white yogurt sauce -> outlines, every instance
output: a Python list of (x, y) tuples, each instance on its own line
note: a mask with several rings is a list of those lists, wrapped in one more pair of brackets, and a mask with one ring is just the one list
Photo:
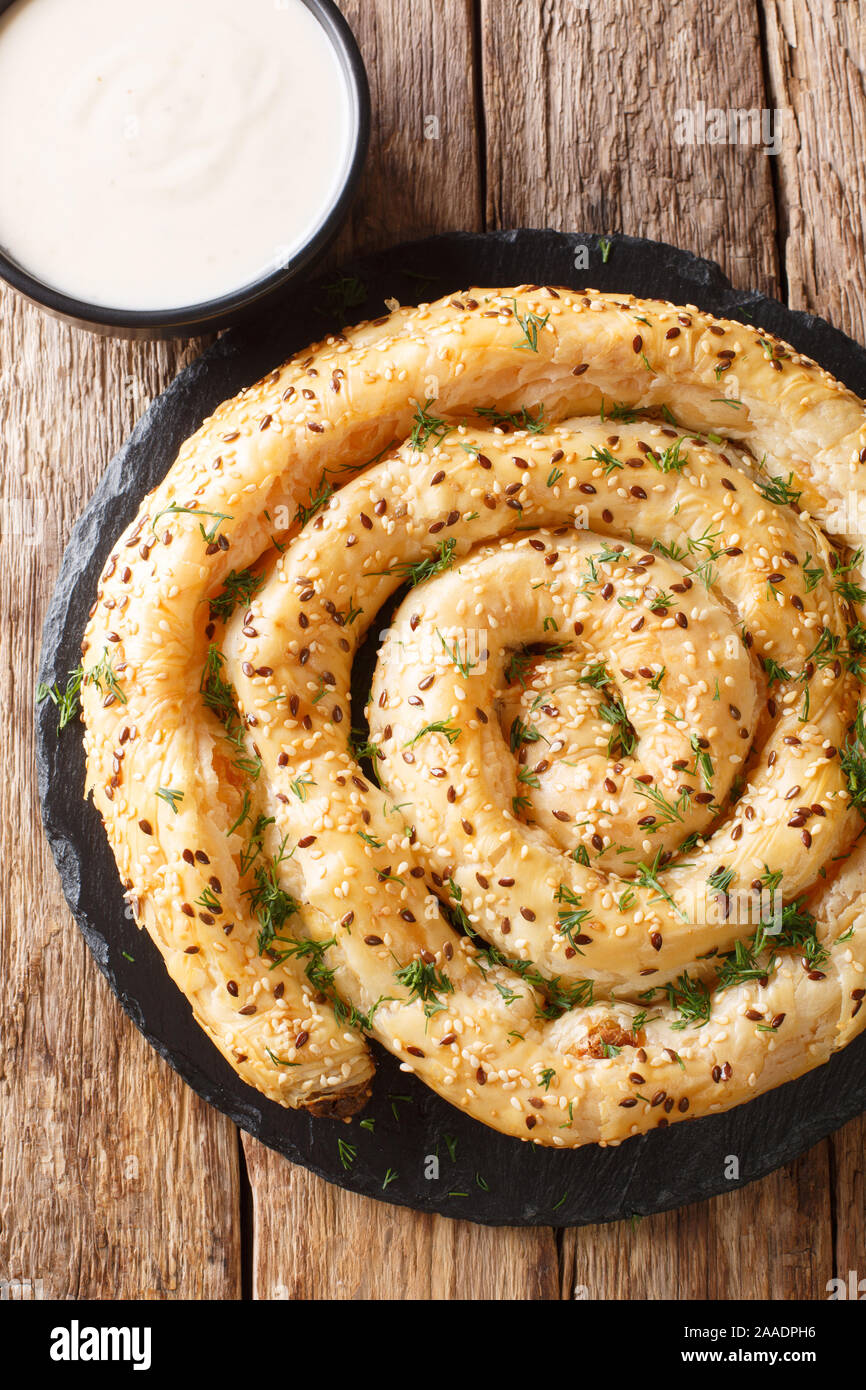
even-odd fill
[(347, 80), (323, 27), (300, 0), (19, 0), (0, 19), (0, 247), (24, 269), (56, 289), (96, 305), (135, 310), (181, 308), (240, 289), (266, 271), (287, 263), (324, 221), (341, 188), (352, 153), (355, 116)]

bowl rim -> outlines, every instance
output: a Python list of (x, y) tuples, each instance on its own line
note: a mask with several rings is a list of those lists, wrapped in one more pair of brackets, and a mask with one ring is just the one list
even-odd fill
[[(333, 0), (300, 0), (320, 23), (337, 56), (347, 86), (353, 118), (352, 153), (345, 166), (339, 187), (320, 223), (287, 264), (273, 269), (228, 294), (191, 304), (162, 309), (132, 310), (95, 304), (58, 290), (23, 268), (0, 247), (0, 278), (35, 304), (62, 319), (93, 330), (117, 330), (141, 334), (203, 332), (227, 326), (296, 279), (326, 248), (344, 221), (357, 189), (369, 146), (371, 119), (370, 91), (365, 65), (352, 29)], [(1, 17), (18, 0), (0, 0)]]

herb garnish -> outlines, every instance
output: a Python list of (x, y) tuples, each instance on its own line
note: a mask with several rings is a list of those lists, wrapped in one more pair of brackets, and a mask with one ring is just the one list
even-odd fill
[(520, 315), (517, 304), (516, 299), (512, 300), (514, 316), (523, 333), (523, 339), (515, 345), (518, 350), (538, 351), (538, 336), (539, 330), (544, 328), (550, 317), (549, 312), (542, 317), (534, 312), (530, 312), (525, 316)]
[(223, 588), (217, 596), (210, 600), (210, 617), (212, 621), (219, 620), (227, 622), (238, 606), (249, 607), (253, 599), (265, 581), (265, 575), (255, 573), (251, 568), (243, 571), (232, 571), (226, 576)]
[(409, 990), (409, 1002), (416, 999), (422, 1002), (425, 1016), (428, 1020), (437, 1013), (445, 1010), (446, 1006), (440, 999), (439, 995), (453, 993), (453, 984), (444, 972), (439, 970), (434, 963), (427, 963), (418, 958), (394, 972), (396, 980)]
[(408, 581), (410, 585), (414, 586), (451, 568), (454, 559), (457, 544), (456, 539), (452, 537), (438, 543), (433, 555), (416, 562), (401, 562), (386, 571), (374, 572), (374, 576), (399, 577)]
[(423, 406), (419, 404), (416, 409), (413, 428), (410, 437), (410, 444), (417, 450), (423, 450), (432, 438), (436, 445), (440, 444), (444, 439), (456, 427), (430, 412), (429, 407), (434, 404), (435, 398), (431, 397), (426, 399)]

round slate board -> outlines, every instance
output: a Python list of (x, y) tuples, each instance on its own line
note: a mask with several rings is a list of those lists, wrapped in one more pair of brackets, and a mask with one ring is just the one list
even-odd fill
[[(38, 778), (45, 826), (70, 907), (101, 969), (134, 1023), (196, 1092), (266, 1144), (330, 1181), (382, 1200), (488, 1224), (565, 1226), (648, 1214), (701, 1199), (755, 1179), (790, 1160), (866, 1107), (866, 1035), (818, 1070), (725, 1115), (704, 1118), (626, 1141), (621, 1147), (555, 1151), (503, 1137), (466, 1117), (406, 1073), (376, 1044), (377, 1076), (369, 1107), (347, 1125), (284, 1110), (241, 1082), (199, 1029), (148, 936), (126, 917), (117, 871), (95, 808), (83, 802), (84, 760), (79, 725), (57, 736), (55, 708), (46, 700), (37, 711)], [(860, 395), (866, 395), (866, 351), (819, 319), (790, 311), (754, 292), (734, 291), (717, 266), (667, 245), (618, 236), (607, 246), (594, 236), (537, 231), (453, 234), (401, 246), (347, 267), (329, 283), (314, 284), (264, 320), (227, 334), (180, 375), (150, 408), (111, 463), (71, 538), (45, 624), (40, 679), (60, 682), (79, 662), (81, 634), (101, 569), (117, 534), (133, 519), (142, 496), (164, 477), (184, 440), (215, 407), (308, 343), (343, 324), (382, 314), (385, 297), (416, 304), (465, 287), (544, 283), (626, 292), (688, 304), (765, 327), (817, 360)], [(344, 1168), (337, 1140), (355, 1148), (355, 1159)], [(729, 1155), (738, 1159), (739, 1177), (728, 1179)]]

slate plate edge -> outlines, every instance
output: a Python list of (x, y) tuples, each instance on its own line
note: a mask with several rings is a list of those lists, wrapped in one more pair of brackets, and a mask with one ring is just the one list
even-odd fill
[[(163, 412), (170, 413), (180, 393), (196, 395), (220, 364), (237, 356), (251, 328), (228, 333), (181, 373), (152, 404), (109, 464), (85, 512), (73, 529), (68, 548), (76, 556), (68, 571), (65, 555), (60, 572), (65, 584), (57, 584), (46, 615), (39, 679), (60, 678), (64, 673), (48, 669), (50, 647), (63, 651), (80, 630), (70, 631), (70, 615), (90, 574), (99, 573), (117, 532), (99, 535), (99, 509), (105, 503), (137, 497), (136, 476), (123, 477), (127, 460), (153, 430)], [(254, 1135), (262, 1125), (262, 1110), (251, 1087), (249, 1107), (235, 1101), (189, 1057), (178, 1057), (146, 1026), (134, 999), (117, 985), (108, 956), (106, 938), (81, 907), (81, 862), (65, 834), (54, 825), (48, 804), (51, 761), (46, 752), (50, 722), (37, 709), (37, 773), (46, 834), (63, 880), (64, 894), (90, 948), (126, 1012), (157, 1050), (197, 1092)], [(811, 354), (810, 339), (816, 331), (833, 341), (833, 356), (841, 359), (859, 351), (866, 372), (866, 353), (815, 315), (793, 311), (755, 291), (736, 291), (716, 264), (666, 244), (617, 235), (612, 247), (666, 254), (682, 275), (691, 279), (719, 304), (716, 314), (759, 314), (771, 329)], [(764, 1160), (739, 1183), (720, 1184), (708, 1174), (703, 1184), (697, 1180), (688, 1202), (758, 1180), (852, 1118), (863, 1108), (864, 1096), (851, 1096), (829, 1118), (808, 1116), (801, 1124), (796, 1142), (782, 1141), (762, 1156)], [(508, 248), (535, 238), (546, 241), (553, 236), (572, 252), (583, 245), (598, 251), (599, 237), (525, 230), (486, 234), (456, 233), (404, 244), (385, 253), (352, 261), (346, 269), (429, 251), (433, 255), (442, 248), (470, 253), (482, 242)], [(556, 1213), (534, 1214), (508, 1220), (457, 1210), (444, 1211), (435, 1199), (427, 1203), (359, 1184), (316, 1163), (297, 1149), (296, 1161), (330, 1181), (389, 1203), (487, 1224), (572, 1225), (576, 1218), (557, 1220)], [(630, 1157), (632, 1174), (641, 1162), (640, 1137), (611, 1152)], [(683, 1197), (669, 1193), (670, 1200), (649, 1206), (648, 1211), (670, 1210), (682, 1204)], [(577, 1218), (582, 1220), (619, 1220), (625, 1213), (620, 1211), (603, 1217)], [(716, 1118), (705, 1117), (686, 1126), (690, 1132)], [(78, 550), (86, 545), (89, 559), (83, 559)], [(760, 1099), (739, 1110), (753, 1111)], [(831, 370), (844, 377), (837, 360)], [(49, 640), (60, 629), (59, 643)], [(833, 1062), (815, 1071), (826, 1073)], [(637, 1203), (634, 1214), (644, 1215)], [(98, 570), (93, 556), (100, 555)]]

